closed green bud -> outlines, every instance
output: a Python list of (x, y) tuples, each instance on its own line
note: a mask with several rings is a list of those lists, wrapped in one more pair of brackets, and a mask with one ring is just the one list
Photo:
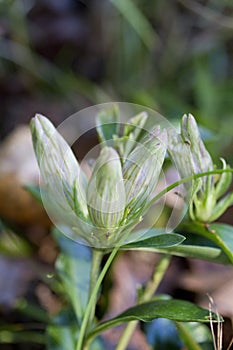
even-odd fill
[[(169, 131), (169, 152), (180, 174), (181, 178), (190, 176), (197, 174), (214, 170), (213, 161), (202, 140), (200, 134), (195, 118), (191, 114), (183, 116), (181, 124), (181, 135), (173, 131)], [(190, 202), (189, 211), (191, 219), (203, 222), (210, 222), (216, 220), (227, 208), (229, 206), (233, 204), (233, 197), (231, 194), (220, 200), (219, 199), (227, 190), (231, 184), (232, 176), (231, 174), (226, 172), (220, 175), (217, 180), (213, 175), (201, 177), (185, 184), (184, 184), (187, 190), (191, 190), (192, 197)], [(222, 160), (223, 165), (223, 169), (227, 169), (226, 161)]]
[(201, 138), (197, 123), (196, 122), (195, 118), (190, 114), (183, 116), (181, 124), (181, 135), (185, 143), (189, 145), (195, 166), (200, 172), (205, 172), (210, 170), (213, 169), (213, 164), (212, 159), (209, 153), (206, 149), (204, 144)]
[(104, 147), (101, 152), (96, 162), (88, 185), (87, 192), (88, 209), (91, 218), (96, 227), (103, 228), (109, 231), (110, 236), (112, 230), (117, 229), (124, 213), (125, 205), (125, 193), (122, 173), (121, 162), (118, 154), (112, 147)]
[(40, 185), (43, 202), (48, 212), (52, 219), (58, 222), (72, 226), (77, 224), (77, 215), (82, 220), (88, 220), (88, 211), (86, 203), (86, 194), (87, 180), (85, 175), (82, 171), (69, 145), (57, 131), (51, 122), (47, 118), (37, 114), (32, 120), (30, 124), (34, 149), (40, 169)]
[(137, 146), (135, 148), (128, 156), (123, 165), (123, 175), (125, 183), (126, 203), (130, 211), (135, 211), (142, 208), (147, 202), (157, 183), (165, 157), (167, 146), (167, 134), (165, 130), (160, 133), (160, 129), (156, 128), (151, 134), (147, 135), (143, 142)]

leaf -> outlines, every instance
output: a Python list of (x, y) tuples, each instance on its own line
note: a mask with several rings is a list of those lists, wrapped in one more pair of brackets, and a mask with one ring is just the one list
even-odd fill
[(96, 121), (96, 128), (99, 138), (101, 142), (105, 142), (109, 140), (113, 139), (113, 135), (117, 135), (118, 133), (119, 128), (118, 115), (118, 109), (116, 105), (112, 107), (114, 108), (104, 110), (100, 112), (97, 116)]
[[(46, 334), (47, 338), (47, 345), (46, 349), (51, 350), (75, 350), (76, 342), (78, 338), (80, 328), (77, 326), (75, 314), (71, 311), (73, 310), (65, 309), (56, 316), (53, 321), (53, 324), (48, 326)], [(91, 345), (89, 349), (92, 350), (102, 350), (103, 348), (101, 343), (98, 337)]]
[(207, 226), (200, 223), (194, 222), (186, 224), (185, 224), (181, 226), (180, 232), (184, 232), (196, 234), (200, 235), (207, 238), (208, 239), (216, 244), (226, 255), (231, 263), (232, 265), (233, 261), (233, 227), (229, 225), (220, 223), (216, 223), (210, 224)]
[(24, 315), (29, 316), (31, 320), (32, 319), (45, 324), (49, 323), (51, 321), (50, 318), (49, 314), (40, 306), (36, 304), (30, 303), (27, 299), (23, 298), (19, 298), (15, 303), (14, 308), (17, 312), (19, 312)]
[(158, 231), (151, 229), (153, 230), (149, 230), (150, 232), (154, 232), (155, 236), (147, 238), (147, 239), (140, 240), (130, 243), (127, 244), (121, 247), (121, 249), (150, 249), (166, 247), (170, 247), (178, 245), (182, 243), (185, 239), (185, 237), (179, 234), (173, 233), (160, 233), (161, 231), (156, 232)]
[(45, 344), (45, 337), (43, 333), (33, 331), (13, 330), (15, 331), (7, 330), (0, 330), (0, 343), (6, 344), (25, 343), (44, 344)]
[(167, 253), (173, 255), (192, 258), (205, 260), (213, 262), (225, 264), (229, 264), (229, 260), (225, 254), (221, 251), (221, 249), (211, 247), (207, 247), (199, 245), (192, 245), (180, 244), (182, 245), (171, 247), (172, 248), (169, 247), (165, 249), (153, 249), (153, 251)]
[(125, 18), (140, 38), (147, 48), (151, 50), (153, 48), (155, 41), (159, 40), (159, 38), (150, 23), (144, 15), (137, 6), (134, 1), (130, 0), (111, 0), (112, 3)]
[(29, 242), (18, 234), (12, 231), (11, 227), (9, 227), (4, 223), (0, 221), (0, 253), (4, 255), (15, 257), (23, 257), (30, 256), (32, 253), (33, 249)]
[[(145, 303), (140, 304), (128, 309), (116, 317), (100, 324), (95, 328), (88, 334), (88, 338), (91, 338), (108, 329), (119, 325), (128, 322), (136, 320), (141, 321), (148, 322), (153, 320), (157, 318), (164, 318), (176, 321), (183, 322), (209, 322), (209, 311), (187, 301), (172, 299), (170, 300), (158, 300), (152, 301)], [(212, 316), (214, 321), (217, 320), (217, 316), (214, 313)]]
[(57, 326), (53, 325), (47, 327), (47, 349), (50, 350), (64, 350), (62, 349), (70, 350), (74, 350), (75, 348), (75, 340), (77, 337), (77, 326), (76, 328), (74, 324), (71, 328), (71, 326)]
[[(227, 264), (231, 263), (228, 256), (224, 252), (224, 251), (213, 242), (205, 237), (200, 237), (200, 235), (194, 234), (187, 232), (187, 228), (183, 227), (178, 229), (180, 233), (174, 234), (179, 236), (181, 232), (185, 240), (182, 244), (173, 245), (169, 246), (158, 246), (151, 244), (146, 245), (147, 238), (144, 243), (142, 240), (136, 242), (137, 240), (144, 235), (144, 237), (152, 237), (156, 235), (155, 239), (157, 242), (157, 235), (160, 240), (160, 233), (163, 231), (156, 229), (151, 229), (146, 232), (141, 230), (134, 232), (130, 238), (135, 237), (135, 242), (131, 243), (123, 246), (122, 249), (139, 249), (156, 252), (165, 253), (178, 256), (185, 257), (200, 259), (214, 262), (223, 264)], [(171, 242), (168, 235), (169, 241), (168, 243), (173, 243)], [(171, 238), (174, 239), (173, 235)], [(163, 236), (166, 234), (161, 234)], [(162, 237), (164, 239), (167, 237)], [(147, 242), (150, 243), (150, 241)]]
[(213, 349), (213, 343), (211, 334), (210, 329), (206, 326), (208, 325), (197, 323), (181, 323), (176, 322), (176, 326), (178, 330), (180, 336), (183, 342), (187, 349), (192, 350), (202, 350), (206, 349), (211, 350)]
[(77, 317), (80, 324), (88, 301), (88, 296), (90, 276), (91, 266), (91, 251), (89, 247), (79, 244), (71, 240), (66, 237), (58, 230), (54, 228), (53, 233), (61, 248), (62, 252), (59, 256), (56, 262), (56, 267), (62, 281), (64, 287), (67, 293), (74, 308)]

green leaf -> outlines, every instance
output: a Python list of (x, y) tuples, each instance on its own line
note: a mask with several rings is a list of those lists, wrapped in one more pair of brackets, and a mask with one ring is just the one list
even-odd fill
[(89, 247), (79, 244), (66, 237), (58, 230), (54, 228), (53, 233), (62, 251), (58, 258), (56, 262), (56, 268), (59, 274), (62, 281), (64, 287), (67, 293), (74, 308), (77, 318), (80, 324), (85, 311), (88, 300), (88, 295), (90, 278), (91, 264), (91, 251)]
[(15, 257), (26, 257), (31, 255), (33, 250), (33, 249), (29, 242), (25, 239), (19, 234), (12, 231), (11, 227), (9, 227), (4, 223), (0, 221), (0, 253), (4, 255)]
[(44, 344), (45, 344), (45, 338), (44, 334), (40, 332), (19, 330), (9, 331), (11, 330), (0, 330), (0, 343), (6, 344), (25, 343)]
[(182, 244), (178, 246), (176, 246), (171, 248), (169, 247), (165, 249), (153, 249), (153, 251), (164, 253), (167, 253), (173, 255), (192, 258), (205, 260), (213, 262), (225, 264), (229, 264), (229, 260), (225, 254), (219, 248), (215, 248), (206, 246), (196, 245), (190, 245)]
[(154, 236), (145, 239), (132, 242), (125, 245), (120, 248), (123, 249), (150, 249), (166, 247), (170, 247), (178, 245), (182, 243), (185, 239), (185, 237), (179, 234), (173, 233), (161, 233), (161, 230), (157, 231), (152, 229), (153, 230), (149, 230), (151, 234), (152, 233), (154, 232)]
[(233, 261), (233, 227), (229, 225), (220, 223), (216, 223), (210, 224), (207, 226), (200, 223), (194, 222), (186, 224), (185, 224), (181, 226), (180, 232), (184, 232), (196, 234), (200, 235), (215, 243), (222, 251), (228, 258), (232, 265)]
[[(77, 340), (79, 336), (80, 329), (77, 324), (75, 314), (69, 309), (63, 309), (54, 319), (52, 324), (48, 325), (46, 335), (47, 336), (46, 349), (51, 350), (74, 350), (76, 345)], [(89, 350), (102, 350), (103, 348), (101, 343), (98, 337), (90, 346)]]
[[(185, 240), (182, 244), (170, 246), (158, 246), (151, 244), (146, 245), (146, 239), (144, 243), (142, 240), (128, 244), (122, 247), (122, 249), (139, 249), (156, 252), (162, 253), (166, 253), (177, 256), (193, 258), (205, 260), (223, 264), (227, 264), (231, 263), (231, 261), (224, 251), (212, 241), (206, 237), (202, 237), (194, 233), (187, 232), (188, 230), (187, 226), (182, 226), (179, 230), (183, 237), (185, 237)], [(149, 237), (154, 235), (158, 236), (162, 231), (157, 229), (152, 229), (147, 231), (146, 235), (143, 237)], [(143, 236), (143, 231), (137, 231), (130, 236), (131, 240), (135, 234), (135, 241)], [(143, 245), (140, 247), (136, 247), (137, 244), (140, 245), (142, 241)], [(154, 238), (157, 240), (157, 237)], [(147, 242), (150, 243), (150, 241)], [(132, 247), (135, 246), (135, 248)]]
[(24, 315), (26, 315), (30, 317), (30, 319), (33, 319), (39, 322), (46, 324), (50, 322), (51, 320), (49, 314), (40, 306), (36, 304), (30, 303), (27, 299), (23, 298), (21, 298), (17, 300), (14, 306), (14, 309)]
[(97, 116), (96, 121), (96, 128), (100, 141), (101, 142), (105, 142), (109, 140), (113, 139), (113, 135), (117, 135), (118, 133), (119, 128), (118, 115), (118, 109), (116, 105), (113, 108), (104, 110), (100, 112)]
[(59, 326), (53, 325), (48, 327), (47, 328), (47, 349), (50, 350), (64, 350), (62, 349), (70, 350), (74, 350), (75, 348), (75, 340), (78, 336), (77, 331), (77, 327), (74, 326), (76, 325), (70, 326)]
[(112, 3), (125, 18), (140, 38), (147, 48), (151, 50), (153, 48), (154, 44), (159, 38), (150, 23), (144, 15), (140, 10), (134, 1), (130, 0), (111, 0)]
[[(94, 337), (100, 333), (112, 327), (114, 327), (124, 323), (136, 320), (147, 322), (151, 321), (157, 318), (166, 318), (174, 321), (187, 322), (209, 322), (209, 311), (187, 301), (171, 299), (172, 300), (158, 300), (152, 301), (145, 303), (140, 304), (128, 309), (116, 317), (100, 324), (89, 333), (88, 338)], [(212, 316), (214, 321), (217, 321), (217, 317), (214, 313)]]

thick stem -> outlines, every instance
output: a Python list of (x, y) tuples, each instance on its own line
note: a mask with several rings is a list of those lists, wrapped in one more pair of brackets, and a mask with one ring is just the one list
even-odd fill
[(80, 330), (79, 338), (77, 343), (76, 350), (84, 350), (82, 349), (88, 350), (88, 346), (87, 343), (85, 347), (84, 343), (83, 345), (85, 336), (89, 321), (90, 316), (93, 311), (93, 304), (95, 307), (96, 299), (98, 294), (99, 288), (111, 264), (119, 249), (119, 247), (115, 247), (108, 258), (94, 286), (87, 306), (86, 309), (83, 320)]
[[(138, 304), (149, 301), (152, 298), (156, 291), (166, 272), (170, 262), (171, 258), (171, 256), (166, 254), (167, 255), (162, 255), (161, 259), (157, 265), (155, 270), (151, 278), (147, 284), (144, 291), (138, 300)], [(122, 334), (120, 339), (116, 348), (116, 350), (125, 350), (137, 326), (138, 322), (139, 321), (133, 321), (128, 323), (123, 333)]]

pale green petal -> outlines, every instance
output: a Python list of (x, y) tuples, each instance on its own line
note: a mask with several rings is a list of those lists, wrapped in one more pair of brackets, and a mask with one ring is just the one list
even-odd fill
[(94, 167), (93, 172), (88, 185), (87, 193), (88, 207), (90, 216), (93, 222), (97, 227), (104, 228), (107, 230), (111, 230), (118, 227), (124, 213), (125, 205), (125, 194), (120, 159), (118, 154), (112, 147), (104, 147), (99, 156)]

